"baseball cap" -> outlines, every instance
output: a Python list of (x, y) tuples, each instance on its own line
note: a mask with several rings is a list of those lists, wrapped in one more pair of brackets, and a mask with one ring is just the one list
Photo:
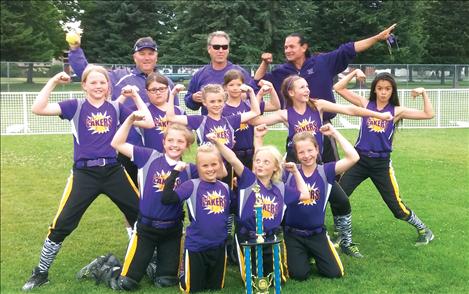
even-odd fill
[(137, 40), (134, 46), (134, 52), (140, 51), (141, 50), (145, 48), (153, 49), (153, 50), (157, 51), (157, 45), (155, 41), (150, 37), (142, 37)]

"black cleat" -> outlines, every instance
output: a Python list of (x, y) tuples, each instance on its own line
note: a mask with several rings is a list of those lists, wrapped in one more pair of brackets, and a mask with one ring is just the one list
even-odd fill
[(340, 245), (341, 251), (347, 255), (357, 258), (362, 258), (364, 257), (359, 251), (357, 244), (353, 244), (353, 243), (348, 246), (346, 246)]
[(33, 271), (31, 276), (21, 289), (24, 291), (29, 291), (33, 289), (41, 286), (45, 284), (49, 283), (48, 276), (48, 272), (40, 272), (39, 267), (35, 267)]
[(421, 246), (426, 245), (434, 239), (434, 235), (430, 229), (427, 228), (419, 231), (418, 232), (418, 237), (415, 246)]

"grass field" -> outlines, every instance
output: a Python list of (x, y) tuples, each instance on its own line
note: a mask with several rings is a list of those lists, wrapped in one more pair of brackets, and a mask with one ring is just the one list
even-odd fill
[[(366, 257), (360, 260), (350, 258), (341, 254), (346, 273), (343, 279), (328, 280), (315, 275), (305, 282), (288, 281), (282, 288), (285, 293), (469, 293), (469, 238), (467, 234), (469, 209), (469, 129), (444, 129), (436, 130), (420, 129), (416, 130), (403, 130), (397, 133), (394, 145), (393, 162), (403, 199), (432, 229), (436, 237), (430, 245), (418, 248), (414, 247), (417, 232), (407, 224), (394, 219), (370, 181), (363, 183), (352, 196), (354, 240), (359, 243), (361, 251)], [(31, 270), (37, 263), (48, 225), (53, 219), (71, 167), (72, 149), (72, 139), (70, 135), (45, 135), (41, 136), (1, 136), (1, 293), (19, 293)], [(123, 225), (123, 216), (106, 197), (99, 197), (87, 211), (78, 228), (65, 242), (50, 271), (50, 285), (37, 289), (36, 293), (113, 293), (102, 285), (95, 285), (93, 281), (75, 281), (75, 273), (97, 255), (112, 252), (122, 259), (126, 250), (127, 237)], [(244, 293), (237, 269), (229, 267), (224, 290), (216, 293)], [(138, 293), (179, 293), (177, 288), (155, 289), (145, 277)], [(285, 132), (271, 132), (266, 141), (276, 145), (283, 149)], [(353, 142), (356, 137), (356, 131), (345, 131), (345, 135)], [(328, 214), (327, 224), (330, 229), (332, 222)], [(187, 158), (193, 158), (192, 152)]]

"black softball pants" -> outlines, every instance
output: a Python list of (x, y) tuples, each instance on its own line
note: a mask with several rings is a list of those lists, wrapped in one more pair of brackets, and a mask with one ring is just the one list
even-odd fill
[(125, 216), (129, 224), (133, 224), (137, 221), (138, 211), (139, 192), (122, 166), (117, 163), (112, 165), (84, 168), (73, 168), (64, 191), (59, 207), (58, 211), (49, 229), (48, 238), (54, 242), (59, 243), (61, 242), (76, 229), (84, 213), (94, 200), (101, 194), (105, 194), (115, 203)]

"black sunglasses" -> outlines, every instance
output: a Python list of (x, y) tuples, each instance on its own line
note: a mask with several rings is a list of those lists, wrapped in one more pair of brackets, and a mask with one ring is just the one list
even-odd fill
[(218, 45), (211, 45), (211, 47), (215, 50), (219, 50), (220, 48), (224, 50), (228, 50), (229, 46), (230, 45), (220, 45), (216, 44)]

